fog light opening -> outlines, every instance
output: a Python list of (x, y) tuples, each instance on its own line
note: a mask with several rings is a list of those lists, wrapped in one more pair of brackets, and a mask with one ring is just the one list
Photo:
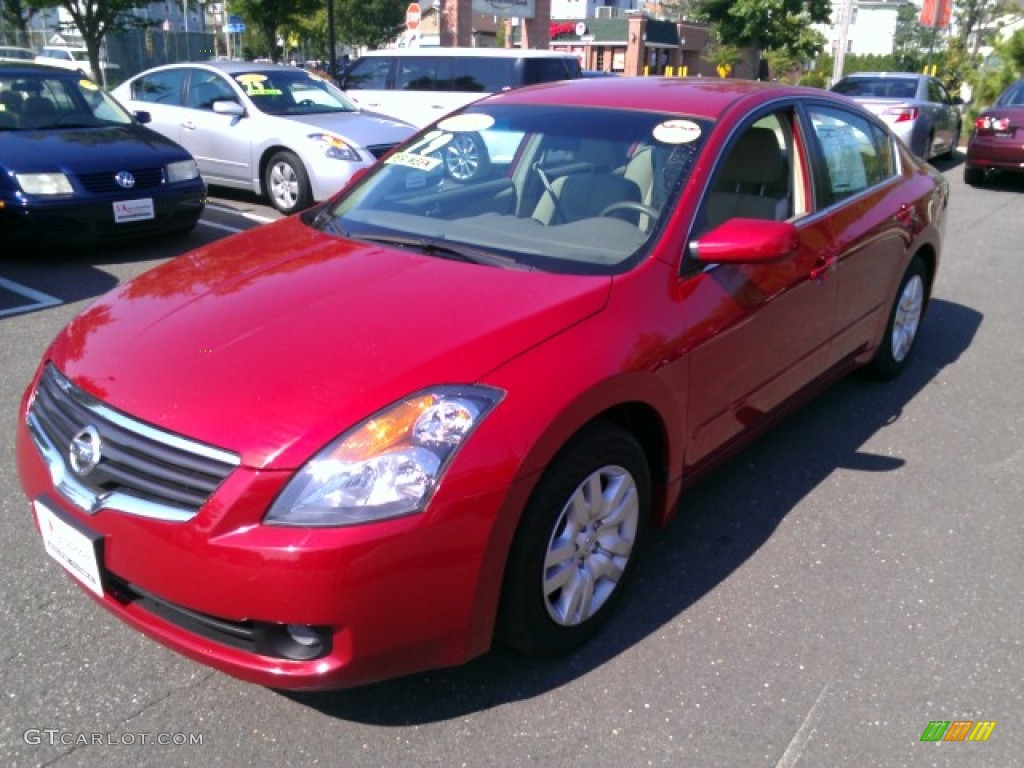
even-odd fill
[(305, 647), (312, 648), (316, 648), (321, 645), (321, 640), (315, 630), (308, 626), (292, 624), (287, 624), (286, 629), (291, 639), (295, 642)]

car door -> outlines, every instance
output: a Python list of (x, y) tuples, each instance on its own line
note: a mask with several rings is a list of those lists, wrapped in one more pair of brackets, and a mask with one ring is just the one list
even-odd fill
[(949, 151), (955, 148), (955, 142), (958, 141), (959, 113), (943, 85), (937, 80), (929, 77), (928, 84), (928, 100), (932, 105), (933, 113), (934, 135), (933, 147), (941, 152)]
[(885, 322), (888, 309), (886, 290), (897, 282), (904, 267), (915, 217), (909, 199), (903, 207), (893, 204), (893, 196), (899, 194), (901, 175), (898, 151), (889, 132), (865, 116), (831, 105), (811, 104), (806, 111), (817, 173), (813, 176), (820, 210), (814, 225), (827, 245), (831, 261), (828, 269), (834, 274), (837, 291), (831, 362), (837, 364), (861, 354), (877, 337), (879, 323)]
[(185, 114), (182, 103), (186, 70), (183, 66), (153, 71), (135, 78), (126, 85), (117, 89), (116, 94), (121, 97), (127, 88), (128, 107), (132, 110), (144, 110), (150, 114), (151, 120), (148, 127), (175, 141), (181, 142), (181, 127)]
[(194, 156), (204, 177), (208, 182), (241, 188), (251, 188), (254, 177), (251, 142), (247, 128), (249, 117), (214, 112), (213, 105), (215, 101), (231, 101), (243, 105), (240, 95), (223, 74), (209, 69), (189, 68), (185, 100), (186, 112), (181, 127), (181, 142)]
[(734, 217), (794, 221), (800, 238), (795, 252), (779, 262), (709, 265), (683, 286), (696, 323), (693, 328), (695, 346), (690, 357), (687, 465), (692, 467), (710, 458), (747, 430), (756, 428), (776, 409), (827, 369), (837, 286), (829, 263), (830, 247), (826, 231), (811, 209), (806, 140), (793, 108), (774, 111), (740, 128), (723, 153), (705, 198), (699, 220), (705, 232)]

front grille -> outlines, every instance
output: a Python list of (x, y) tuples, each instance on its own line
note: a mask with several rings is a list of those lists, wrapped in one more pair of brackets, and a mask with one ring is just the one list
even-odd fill
[(396, 146), (396, 144), (385, 144), (381, 145), (366, 146), (366, 148), (375, 158), (379, 159)]
[[(239, 462), (236, 455), (154, 427), (110, 408), (73, 384), (52, 365), (48, 365), (37, 387), (29, 413), (29, 426), (37, 445), (46, 460), (59, 491), (73, 503), (91, 513), (104, 506), (137, 515), (180, 521), (192, 518)], [(88, 427), (98, 438), (98, 462), (85, 472), (74, 472), (70, 459), (72, 441)]]
[(113, 192), (122, 192), (126, 190), (118, 184), (115, 179), (116, 173), (121, 170), (127, 170), (135, 177), (135, 183), (131, 191), (154, 189), (162, 186), (164, 179), (164, 174), (162, 166), (157, 168), (135, 169), (118, 169), (114, 171), (77, 175), (78, 179), (85, 189), (93, 193), (103, 194)]

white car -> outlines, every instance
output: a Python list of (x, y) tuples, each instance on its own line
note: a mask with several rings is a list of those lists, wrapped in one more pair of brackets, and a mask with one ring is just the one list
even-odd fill
[(247, 190), (267, 196), (273, 206), (287, 215), (326, 199), (342, 188), (357, 170), (368, 167), (398, 143), (412, 135), (416, 129), (404, 122), (360, 109), (331, 83), (302, 69), (266, 64), (221, 61), (167, 65), (145, 71), (114, 89), (112, 95), (131, 110), (148, 112), (152, 118), (148, 126), (183, 145), (196, 159), (207, 184)]
[(118, 65), (107, 62), (101, 62), (101, 66), (107, 78), (101, 76), (93, 71), (89, 60), (88, 51), (85, 47), (63, 46), (46, 46), (35, 57), (35, 62), (79, 72), (97, 82), (105, 84), (112, 70), (119, 69)]

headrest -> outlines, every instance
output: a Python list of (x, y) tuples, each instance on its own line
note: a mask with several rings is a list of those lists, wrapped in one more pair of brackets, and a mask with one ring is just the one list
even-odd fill
[(723, 171), (723, 178), (732, 182), (768, 183), (778, 179), (785, 173), (785, 165), (776, 135), (772, 129), (755, 127), (747, 130), (732, 148)]

